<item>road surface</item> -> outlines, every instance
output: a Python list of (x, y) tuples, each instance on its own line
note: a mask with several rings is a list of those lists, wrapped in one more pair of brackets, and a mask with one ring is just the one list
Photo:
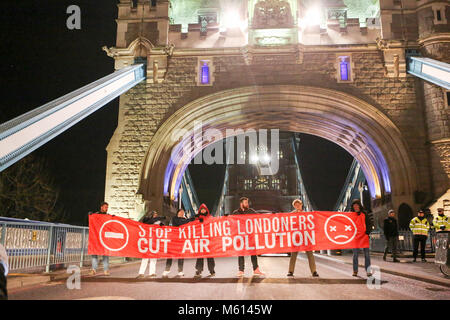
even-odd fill
[(136, 279), (140, 263), (134, 263), (111, 269), (111, 276), (82, 276), (80, 284), (82, 289), (67, 289), (66, 280), (12, 290), (9, 293), (9, 300), (49, 300), (58, 299), (121, 300), (132, 299), (171, 300), (175, 299), (179, 300), (266, 299), (293, 299), (346, 300), (350, 299), (373, 300), (395, 299), (400, 300), (422, 299), (439, 300), (450, 300), (450, 286), (444, 286), (411, 279), (396, 275), (381, 273), (381, 284), (378, 286), (372, 281), (372, 289), (367, 284), (367, 279), (364, 270), (360, 267), (359, 277), (352, 277), (352, 267), (327, 256), (315, 255), (319, 278), (312, 278), (305, 255), (301, 253), (298, 258), (294, 278), (287, 278), (286, 275), (289, 261), (289, 257), (258, 257), (261, 270), (266, 273), (266, 277), (252, 277), (250, 257), (246, 257), (245, 278), (236, 278), (238, 265), (236, 257), (216, 259), (216, 276), (210, 279), (205, 260), (205, 270), (201, 279), (193, 279), (195, 259), (186, 259), (184, 269), (185, 275), (182, 279), (177, 277), (177, 262), (173, 263), (171, 273), (167, 279), (160, 278), (165, 266), (165, 260), (159, 260), (157, 266), (157, 278)]

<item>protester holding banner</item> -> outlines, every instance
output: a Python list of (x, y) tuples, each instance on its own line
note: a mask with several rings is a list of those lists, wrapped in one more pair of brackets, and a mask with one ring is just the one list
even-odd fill
[[(145, 258), (141, 260), (141, 264), (137, 278), (143, 278), (148, 264), (149, 264), (150, 261), (149, 270), (149, 276), (152, 277), (156, 277), (156, 266), (157, 260), (156, 258), (152, 259), (149, 259)], [(162, 221), (163, 217), (158, 217), (157, 211), (153, 211), (149, 213), (143, 218), (142, 223), (152, 225), (163, 225)]]
[[(191, 222), (193, 219), (187, 219), (185, 216), (185, 212), (183, 209), (179, 209), (176, 216), (172, 218), (171, 225), (177, 227), (178, 227), (187, 223)], [(173, 259), (170, 258), (166, 260), (166, 266), (162, 276), (166, 277), (169, 275), (172, 264)], [(184, 263), (184, 259), (178, 259), (178, 276), (180, 277), (184, 276), (183, 269)]]
[[(104, 274), (105, 276), (109, 276), (110, 275), (109, 270), (109, 256), (103, 255), (102, 257), (102, 261), (104, 270)], [(96, 275), (98, 266), (98, 255), (92, 255), (92, 268), (90, 272), (90, 275)], [(102, 202), (100, 206), (100, 210), (99, 212), (95, 212), (95, 214), (107, 214), (108, 208), (108, 203), (106, 202)]]
[[(366, 213), (361, 202), (359, 199), (353, 199), (351, 207), (351, 211), (356, 213), (359, 217), (362, 213), (365, 217), (365, 225), (366, 235), (369, 239), (369, 235), (372, 231), (374, 227), (373, 215), (370, 213)], [(370, 252), (369, 248), (353, 248), (353, 276), (357, 276), (358, 272), (358, 261), (359, 249), (363, 250), (365, 259), (365, 269), (369, 278), (372, 274), (370, 268), (371, 264), (370, 257)]]
[[(197, 220), (201, 223), (205, 222), (205, 221), (211, 217), (209, 210), (205, 204), (201, 204), (195, 217), (195, 220)], [(203, 272), (204, 264), (204, 258), (198, 258), (196, 261), (196, 267), (195, 265), (196, 270), (195, 277), (201, 277), (201, 273)], [(210, 272), (210, 277), (216, 276), (215, 275), (215, 262), (214, 258), (207, 258), (207, 261), (208, 269)]]
[[(249, 199), (245, 197), (241, 197), (240, 200), (240, 207), (232, 212), (233, 215), (252, 214), (256, 213), (257, 212), (253, 209), (249, 207)], [(260, 270), (258, 266), (257, 258), (256, 254), (251, 256), (251, 260), (253, 267), (253, 275), (265, 275)], [(237, 276), (240, 277), (244, 275), (245, 264), (245, 260), (244, 256), (239, 256), (238, 258), (238, 262), (239, 270)]]
[[(316, 270), (316, 266), (314, 256), (312, 251), (306, 251), (307, 256), (310, 269), (311, 272), (313, 277), (317, 277), (319, 276)], [(298, 251), (296, 251), (291, 253), (289, 265), (289, 270), (287, 276), (289, 277), (293, 277), (297, 258), (298, 254)], [(303, 212), (303, 203), (301, 199), (295, 199), (292, 204), (295, 209), (291, 213), (298, 212)]]

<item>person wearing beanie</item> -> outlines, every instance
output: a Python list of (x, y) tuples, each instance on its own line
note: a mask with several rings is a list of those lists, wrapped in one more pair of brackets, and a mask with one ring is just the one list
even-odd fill
[(386, 240), (386, 245), (383, 258), (385, 262), (388, 251), (391, 251), (394, 262), (400, 262), (397, 258), (398, 236), (399, 237), (397, 220), (395, 218), (395, 214), (394, 210), (389, 210), (388, 216), (384, 221), (384, 225), (383, 229)]
[[(358, 214), (359, 215), (364, 214), (365, 216), (366, 234), (368, 238), (374, 228), (373, 215), (370, 213), (365, 212), (365, 210), (360, 200), (355, 198), (352, 202), (350, 211)], [(356, 277), (358, 273), (358, 260), (359, 250), (362, 250), (364, 252), (365, 260), (365, 267), (368, 278), (372, 275), (371, 269), (370, 252), (370, 248), (353, 248), (353, 273), (352, 275)]]
[[(201, 223), (205, 222), (205, 221), (211, 217), (209, 210), (205, 204), (201, 204), (195, 217), (195, 220), (197, 220)], [(204, 264), (204, 258), (199, 258), (196, 260), (196, 264), (195, 266), (196, 270), (195, 277), (201, 277), (201, 273), (203, 272)], [(215, 275), (215, 262), (214, 258), (207, 258), (207, 263), (208, 269), (210, 273), (210, 277), (214, 277)]]
[[(316, 270), (316, 266), (314, 256), (312, 251), (306, 251), (306, 253), (311, 273), (313, 277), (319, 277), (319, 276)], [(290, 257), (289, 268), (287, 276), (289, 277), (293, 277), (297, 258), (298, 254), (298, 251), (294, 252), (292, 252)], [(291, 213), (298, 212), (303, 212), (303, 203), (301, 199), (295, 199), (292, 203), (294, 209)]]
[[(240, 200), (240, 204), (239, 208), (233, 211), (231, 215), (251, 214), (255, 214), (256, 212), (254, 209), (249, 207), (249, 199), (246, 197), (241, 197)], [(258, 264), (257, 257), (256, 255), (252, 255), (251, 257), (251, 261), (253, 266), (253, 275), (256, 276), (265, 276), (265, 274), (261, 271), (260, 270)], [(244, 275), (245, 264), (245, 260), (244, 256), (239, 256), (238, 259), (238, 268), (239, 268), (237, 276), (239, 277), (243, 277)]]

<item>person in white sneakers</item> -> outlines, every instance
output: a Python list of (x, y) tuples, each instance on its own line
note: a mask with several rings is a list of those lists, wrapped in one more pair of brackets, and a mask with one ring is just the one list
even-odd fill
[[(182, 225), (190, 222), (194, 220), (196, 218), (187, 219), (185, 216), (185, 212), (183, 209), (179, 209), (176, 216), (172, 218), (171, 223), (172, 226), (178, 227)], [(167, 259), (166, 261), (166, 265), (165, 270), (162, 275), (165, 279), (169, 275), (172, 264), (173, 259)], [(178, 276), (180, 277), (184, 276), (183, 269), (184, 263), (184, 259), (177, 259), (178, 261)]]
[[(245, 197), (241, 197), (243, 198), (240, 198), (240, 207), (237, 209), (233, 211), (232, 215), (251, 214), (255, 214), (256, 212), (255, 210), (249, 207), (249, 199)], [(256, 254), (251, 256), (251, 260), (253, 267), (253, 275), (256, 276), (262, 276), (266, 275), (264, 273), (260, 271), (258, 264), (257, 258)], [(238, 264), (239, 270), (237, 276), (240, 277), (244, 276), (245, 263), (244, 256), (239, 256), (238, 259)]]
[[(143, 278), (146, 270), (149, 263), (150, 261), (149, 270), (149, 277), (156, 277), (156, 266), (157, 260), (156, 258), (148, 259), (150, 258), (146, 258), (142, 259), (141, 264), (137, 278)], [(149, 224), (160, 225), (164, 225), (161, 221), (165, 218), (163, 217), (158, 217), (157, 211), (153, 211), (144, 216), (142, 223)]]

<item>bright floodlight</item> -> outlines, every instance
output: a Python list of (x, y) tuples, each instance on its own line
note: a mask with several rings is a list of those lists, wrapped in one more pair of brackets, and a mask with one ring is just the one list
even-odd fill
[(309, 26), (320, 25), (322, 16), (321, 15), (321, 9), (318, 7), (312, 7), (306, 11), (306, 13), (300, 23), (302, 28), (308, 27)]
[(224, 16), (223, 23), (223, 27), (227, 28), (225, 29), (241, 28), (243, 22), (242, 22), (238, 11), (234, 10), (230, 10), (232, 11), (227, 11)]
[(263, 154), (261, 157), (260, 162), (264, 164), (268, 164), (270, 161), (270, 156), (267, 154)]
[(256, 164), (259, 160), (259, 158), (257, 154), (254, 154), (250, 156), (250, 163)]

